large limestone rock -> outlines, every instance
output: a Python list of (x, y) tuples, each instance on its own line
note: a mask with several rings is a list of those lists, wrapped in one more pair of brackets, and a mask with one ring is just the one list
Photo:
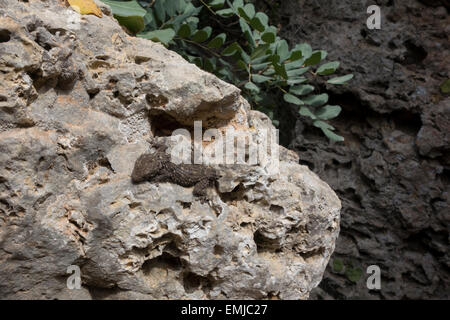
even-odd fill
[[(128, 36), (111, 16), (109, 7), (102, 5), (103, 18), (90, 15), (80, 16), (56, 0), (20, 2), (13, 0), (0, 0), (0, 298), (25, 298), (42, 299), (65, 298), (92, 299), (119, 298), (154, 299), (183, 299), (254, 298), (305, 299), (321, 279), (339, 233), (340, 201), (332, 190), (305, 166), (298, 165), (298, 156), (281, 147), (279, 171), (271, 170), (271, 164), (218, 166), (222, 174), (217, 187), (210, 190), (210, 201), (202, 202), (192, 196), (192, 189), (169, 183), (145, 183), (133, 186), (129, 175), (138, 156), (149, 150), (149, 140), (156, 139), (171, 143), (167, 136), (174, 128), (190, 128), (195, 120), (203, 120), (203, 126), (224, 131), (231, 127), (249, 133), (257, 144), (264, 136), (264, 129), (273, 129), (270, 120), (262, 114), (250, 110), (238, 89), (199, 69), (159, 44)], [(67, 270), (72, 264), (81, 268), (82, 289), (69, 290), (67, 286)]]

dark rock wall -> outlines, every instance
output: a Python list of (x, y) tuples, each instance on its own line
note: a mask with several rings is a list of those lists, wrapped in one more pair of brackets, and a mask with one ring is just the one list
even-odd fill
[[(354, 73), (356, 78), (344, 87), (321, 88), (331, 92), (331, 104), (340, 104), (345, 110), (333, 123), (346, 139), (344, 143), (333, 144), (328, 142), (320, 132), (307, 125), (299, 117), (292, 133), (290, 147), (297, 151), (302, 161), (332, 186), (341, 198), (343, 206), (340, 238), (334, 255), (321, 284), (312, 295), (313, 299), (327, 298), (342, 299), (348, 298), (409, 299), (450, 298), (450, 259), (449, 255), (450, 189), (450, 98), (440, 92), (439, 87), (450, 75), (450, 38), (449, 1), (384, 0), (379, 1), (331, 0), (281, 1), (279, 13), (283, 27), (282, 35), (292, 43), (308, 42), (316, 49), (323, 49), (329, 52), (329, 60), (341, 60), (341, 74)], [(369, 291), (366, 286), (366, 268), (374, 263), (382, 269), (381, 291)], [(373, 4), (380, 5), (382, 14), (381, 30), (370, 30), (366, 27), (367, 7)], [(346, 265), (347, 272), (332, 270), (333, 259), (337, 265)], [(348, 270), (357, 270), (355, 278), (348, 274)]]

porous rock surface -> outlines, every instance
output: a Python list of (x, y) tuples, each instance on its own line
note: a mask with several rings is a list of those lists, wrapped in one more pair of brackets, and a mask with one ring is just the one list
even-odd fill
[[(343, 112), (333, 123), (346, 142), (332, 144), (298, 116), (293, 127), (291, 141), (285, 143), (298, 153), (302, 163), (306, 165), (335, 189), (343, 203), (341, 232), (332, 261), (337, 260), (352, 268), (360, 268), (362, 273), (358, 282), (351, 281), (345, 271), (333, 269), (331, 262), (320, 285), (311, 298), (428, 299), (449, 299), (450, 289), (450, 192), (450, 97), (440, 92), (440, 85), (450, 77), (450, 28), (450, 1), (386, 0), (377, 1), (331, 0), (301, 0), (297, 1), (281, 1), (282, 33), (291, 43), (308, 42), (316, 49), (326, 50), (329, 54), (328, 61), (341, 61), (342, 74), (353, 73), (356, 77), (344, 87), (333, 86), (321, 87), (330, 93), (330, 104), (341, 104)], [(366, 267), (377, 264), (381, 269), (381, 290), (368, 290), (366, 284)], [(369, 30), (366, 25), (368, 6), (378, 4), (381, 10), (381, 30)]]
[[(169, 183), (144, 183), (133, 186), (130, 177), (135, 159), (150, 149), (149, 141), (156, 139), (169, 143), (168, 134), (175, 128), (190, 128), (195, 120), (203, 120), (204, 128), (239, 128), (257, 138), (273, 125), (265, 115), (250, 110), (238, 89), (199, 69), (159, 44), (127, 35), (111, 16), (109, 7), (99, 4), (104, 16), (79, 15), (58, 0), (36, 1), (0, 0), (0, 298), (61, 299), (195, 299), (254, 299), (258, 298), (305, 299), (321, 279), (339, 232), (340, 202), (332, 189), (306, 167), (298, 164), (298, 156), (281, 147), (279, 172), (270, 171), (270, 165), (232, 165), (222, 169), (218, 187), (209, 190), (210, 201), (202, 202), (192, 196), (192, 189)], [(69, 290), (67, 268), (72, 265), (81, 267), (82, 289)]]

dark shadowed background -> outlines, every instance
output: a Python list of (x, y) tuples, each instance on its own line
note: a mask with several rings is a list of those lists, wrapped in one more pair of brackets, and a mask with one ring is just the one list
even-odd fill
[[(450, 44), (448, 37), (450, 32), (449, 1), (385, 0), (381, 1), (323, 0), (267, 1), (258, 2), (261, 9), (275, 17), (281, 25), (281, 35), (293, 43), (308, 42), (316, 49), (328, 50), (330, 61), (337, 60), (341, 62), (341, 74), (353, 73), (356, 77), (345, 87), (323, 87), (322, 90), (331, 91), (331, 104), (341, 104), (344, 112), (332, 123), (346, 139), (344, 143), (331, 144), (320, 131), (305, 123), (295, 109), (288, 110), (284, 105), (280, 111), (283, 118), (279, 131), (290, 131), (284, 143), (300, 155), (301, 161), (331, 185), (338, 194), (343, 204), (340, 238), (322, 282), (312, 295), (312, 299), (330, 298), (339, 299), (359, 298), (380, 299), (448, 299), (450, 295), (449, 250), (450, 186), (450, 97), (440, 91), (441, 84), (449, 78)], [(366, 286), (366, 267), (375, 264), (381, 268), (382, 279), (380, 291), (369, 291)], [(369, 30), (366, 25), (368, 6), (378, 4), (382, 12), (381, 30)]]

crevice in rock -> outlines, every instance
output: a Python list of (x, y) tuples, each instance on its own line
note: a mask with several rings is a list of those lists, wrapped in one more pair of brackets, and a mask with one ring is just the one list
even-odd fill
[(414, 113), (408, 110), (398, 110), (391, 113), (391, 118), (394, 122), (397, 129), (411, 135), (415, 137), (421, 129), (422, 125), (420, 114)]
[(271, 239), (265, 236), (258, 230), (254, 232), (254, 234), (253, 238), (257, 248), (257, 252), (260, 253), (267, 251), (272, 252), (276, 252), (276, 251), (281, 249), (280, 246), (279, 241), (276, 239)]
[(271, 291), (270, 293), (269, 291), (267, 298), (270, 300), (281, 300), (280, 296), (280, 292), (276, 291), (278, 292)]
[(0, 29), (0, 43), (4, 43), (10, 41), (11, 39), (11, 32), (9, 30), (5, 29)]
[(87, 285), (86, 288), (91, 296), (93, 300), (104, 300), (121, 292), (127, 290), (122, 290), (116, 286), (112, 288), (98, 287), (90, 285)]
[(272, 204), (271, 204), (269, 208), (270, 211), (278, 215), (283, 215), (285, 211), (285, 209), (281, 206), (276, 205)]
[(182, 275), (182, 282), (184, 289), (186, 293), (192, 293), (200, 289), (206, 294), (208, 294), (212, 287), (212, 283), (208, 277), (201, 276), (196, 274), (192, 272), (184, 272)]
[(231, 192), (219, 193), (218, 194), (222, 201), (228, 204), (231, 203), (238, 201), (244, 200), (248, 201), (248, 200), (244, 194), (245, 190), (245, 188), (242, 183), (239, 183)]
[(317, 256), (319, 257), (323, 256), (324, 252), (325, 249), (322, 247), (309, 251), (305, 252), (300, 252), (299, 255), (303, 257), (305, 259), (309, 259)]
[(176, 270), (178, 271), (182, 269), (183, 265), (181, 259), (166, 252), (163, 252), (161, 255), (155, 258), (145, 261), (143, 265), (142, 266), (142, 270), (144, 274), (145, 275), (149, 275), (153, 268), (159, 268), (157, 267), (164, 269)]
[(171, 136), (173, 132), (178, 129), (186, 129), (190, 131), (194, 128), (191, 128), (181, 125), (175, 118), (164, 112), (155, 110), (151, 112), (150, 117), (150, 121), (152, 125), (152, 132), (155, 137)]
[(224, 247), (223, 247), (219, 245), (215, 245), (213, 251), (214, 254), (219, 256), (223, 255), (224, 251)]
[(100, 157), (97, 162), (99, 166), (100, 166), (104, 167), (108, 169), (113, 173), (115, 173), (114, 169), (113, 169), (111, 164), (109, 160), (105, 157)]
[(421, 63), (427, 56), (428, 54), (426, 50), (421, 46), (414, 43), (410, 40), (408, 40), (404, 42), (405, 49), (406, 48), (407, 49), (407, 53), (405, 54), (404, 59), (401, 63), (405, 65), (409, 65), (414, 64), (416, 65)]
[(160, 107), (165, 105), (169, 102), (167, 98), (163, 95), (146, 94), (146, 100), (148, 104), (152, 107)]

